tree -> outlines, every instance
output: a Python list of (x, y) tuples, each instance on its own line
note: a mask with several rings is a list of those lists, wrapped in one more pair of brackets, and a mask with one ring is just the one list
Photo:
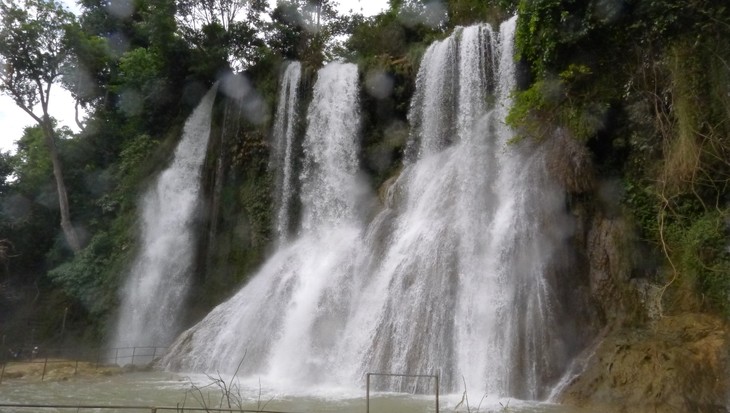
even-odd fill
[(271, 21), (267, 43), (276, 52), (288, 59), (299, 60), (316, 67), (329, 57), (333, 57), (331, 51), (337, 42), (336, 37), (351, 32), (350, 19), (339, 15), (336, 9), (336, 3), (330, 0), (278, 0), (276, 8), (270, 13)]
[[(176, 0), (177, 10), (176, 16), (179, 30), (184, 39), (191, 45), (204, 54), (202, 59), (220, 66), (228, 65), (237, 70), (249, 67), (253, 64), (256, 56), (256, 50), (264, 44), (258, 33), (263, 29), (264, 23), (261, 16), (267, 10), (267, 2), (263, 0)], [(223, 67), (215, 67), (219, 70)]]
[(266, 10), (266, 2), (261, 0), (205, 0), (201, 1), (195, 0), (177, 0), (178, 17), (182, 20), (180, 22), (181, 26), (188, 26), (195, 30), (200, 30), (203, 26), (215, 23), (220, 24), (226, 31), (230, 30), (236, 21), (247, 20), (253, 25), (260, 24), (260, 14)]
[[(19, 107), (35, 120), (42, 130), (52, 163), (58, 197), (62, 229), (69, 247), (76, 253), (81, 249), (81, 243), (71, 221), (68, 197), (63, 174), (62, 164), (57, 147), (55, 133), (48, 108), (52, 86), (60, 78), (62, 67), (70, 55), (65, 39), (65, 30), (76, 22), (74, 16), (54, 0), (0, 0), (1, 23), (0, 30), (0, 92), (10, 96)], [(40, 105), (40, 114), (35, 111)]]
[(7, 191), (12, 181), (12, 176), (14, 171), (13, 164), (13, 156), (8, 152), (0, 152), (0, 196), (4, 195)]

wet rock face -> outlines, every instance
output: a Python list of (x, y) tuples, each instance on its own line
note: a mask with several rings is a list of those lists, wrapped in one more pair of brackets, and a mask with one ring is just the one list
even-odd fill
[(730, 331), (723, 321), (712, 316), (700, 314), (685, 314), (680, 316), (664, 317), (649, 327), (638, 330), (625, 330), (607, 337), (597, 348), (583, 373), (567, 386), (557, 400), (562, 403), (592, 408), (605, 412), (727, 412), (728, 392), (730, 388)]
[(625, 224), (622, 220), (612, 220), (599, 218), (594, 220), (587, 238), (587, 253), (590, 263), (590, 276), (591, 292), (601, 303), (606, 314), (617, 314), (615, 306), (620, 304), (620, 296), (619, 285), (628, 281), (628, 270), (631, 266), (626, 263), (625, 255), (618, 244), (618, 240), (626, 233)]
[(608, 184), (597, 178), (591, 155), (585, 145), (569, 136), (564, 130), (556, 129), (543, 145), (548, 173), (565, 188), (569, 208), (575, 219), (576, 227), (573, 236), (573, 245), (579, 253), (581, 263), (579, 273), (573, 277), (587, 277), (591, 299), (602, 315), (600, 325), (592, 327), (597, 331), (619, 318), (623, 318), (627, 312), (625, 295), (632, 290), (628, 284), (632, 265), (627, 246), (630, 230), (625, 220), (618, 214), (612, 212), (615, 208), (609, 208), (607, 204), (618, 204), (620, 199), (619, 191), (609, 191), (611, 200), (607, 202), (604, 189)]
[(589, 270), (590, 294), (600, 307), (606, 324), (613, 327), (626, 323), (638, 323), (659, 318), (661, 314), (660, 296), (657, 292), (662, 287), (648, 278), (635, 276), (634, 271), (638, 261), (647, 260), (647, 257), (635, 257), (637, 248), (630, 225), (621, 217), (607, 217), (598, 212), (591, 220), (586, 234), (585, 247)]
[(557, 130), (544, 144), (547, 152), (546, 161), (547, 171), (570, 193), (584, 193), (594, 189), (595, 183), (594, 168), (590, 153), (585, 145), (569, 136), (562, 130)]
[(583, 145), (558, 130), (554, 133), (550, 142), (546, 143), (548, 172), (563, 185), (567, 193), (567, 205), (576, 222), (572, 243), (578, 257), (574, 271), (570, 273), (571, 285), (582, 284), (586, 302), (584, 310), (596, 313), (581, 322), (585, 330), (594, 331), (595, 343), (585, 350), (565, 377), (574, 377), (567, 384), (561, 383), (551, 398), (558, 402), (587, 408), (591, 411), (606, 412), (668, 413), (672, 412), (730, 412), (730, 332), (727, 322), (710, 315), (689, 313), (673, 316), (663, 316), (661, 302), (663, 284), (655, 276), (662, 263), (642, 247), (621, 207), (622, 187), (616, 179), (596, 176), (589, 153)]

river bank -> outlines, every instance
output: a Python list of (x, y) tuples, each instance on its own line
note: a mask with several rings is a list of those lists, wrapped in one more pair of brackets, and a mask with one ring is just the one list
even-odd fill
[(90, 378), (110, 376), (120, 374), (134, 370), (145, 369), (138, 366), (122, 367), (114, 365), (105, 365), (92, 362), (74, 360), (58, 358), (38, 358), (33, 360), (17, 361), (9, 361), (4, 363), (0, 369), (0, 383), (5, 383), (15, 381), (29, 382), (42, 381), (64, 381), (74, 378)]

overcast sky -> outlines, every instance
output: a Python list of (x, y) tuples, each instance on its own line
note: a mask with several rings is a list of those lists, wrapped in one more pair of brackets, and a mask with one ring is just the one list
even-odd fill
[[(30, 116), (15, 106), (14, 102), (6, 96), (0, 94), (0, 151), (14, 151), (15, 141), (21, 137), (24, 127), (31, 126), (35, 123)], [(60, 121), (61, 125), (67, 126), (73, 130), (79, 131), (74, 121), (74, 103), (69, 93), (59, 85), (54, 85), (52, 89), (49, 107), (49, 113)], [(388, 0), (339, 0), (341, 13), (347, 13), (351, 10), (362, 13), (367, 16), (373, 15), (378, 13), (387, 7)], [(79, 13), (79, 9), (74, 0), (61, 0), (70, 10)], [(275, 5), (276, 0), (268, 0), (271, 5)]]

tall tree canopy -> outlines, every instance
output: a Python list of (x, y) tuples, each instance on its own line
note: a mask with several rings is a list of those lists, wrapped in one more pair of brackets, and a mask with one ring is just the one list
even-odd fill
[(0, 0), (1, 25), (0, 30), (0, 92), (10, 96), (19, 107), (35, 120), (42, 129), (53, 167), (61, 217), (61, 226), (69, 246), (75, 253), (81, 249), (81, 243), (71, 221), (67, 191), (63, 176), (62, 166), (56, 145), (54, 127), (48, 111), (52, 85), (61, 77), (63, 64), (69, 60), (70, 52), (65, 41), (66, 29), (75, 24), (75, 17), (54, 0)]
[(255, 57), (256, 48), (263, 45), (262, 38), (258, 35), (264, 28), (263, 14), (267, 8), (267, 0), (179, 0), (176, 2), (178, 27), (180, 32), (185, 40), (208, 55), (215, 56), (239, 70), (252, 64)]

